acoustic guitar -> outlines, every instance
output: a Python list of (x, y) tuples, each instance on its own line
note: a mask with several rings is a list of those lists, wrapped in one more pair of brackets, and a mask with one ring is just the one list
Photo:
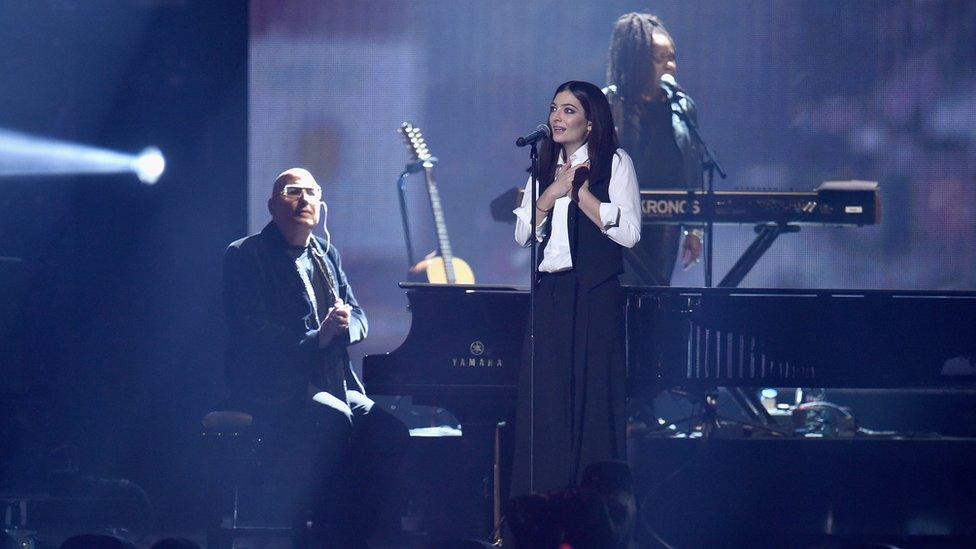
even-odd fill
[(452, 252), (437, 186), (433, 176), (433, 163), (429, 161), (432, 156), (420, 129), (405, 121), (397, 131), (402, 136), (413, 161), (422, 163), (428, 195), (432, 209), (437, 238), (437, 255), (427, 257), (412, 268), (411, 273), (426, 273), (427, 282), (437, 284), (473, 284), (475, 281), (472, 269), (465, 261), (454, 256)]

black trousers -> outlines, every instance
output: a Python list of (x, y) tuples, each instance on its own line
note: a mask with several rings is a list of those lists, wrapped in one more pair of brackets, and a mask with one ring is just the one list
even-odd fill
[(306, 394), (295, 398), (274, 406), (252, 404), (247, 409), (255, 416), (255, 428), (280, 444), (282, 453), (287, 453), (301, 470), (294, 473), (301, 481), (293, 502), (293, 524), (295, 547), (324, 549), (365, 547), (365, 541), (374, 531), (379, 514), (387, 503), (398, 473), (399, 464), (407, 449), (410, 434), (404, 424), (377, 405), (367, 413), (362, 406), (351, 405), (352, 417), (345, 411), (314, 401)]
[(542, 274), (537, 291), (536, 328), (535, 332), (536, 354), (534, 374), (530, 371), (528, 358), (524, 359), (520, 376), (511, 497), (565, 488), (576, 484), (583, 469), (590, 463), (625, 458), (625, 379), (623, 347), (623, 294), (616, 276), (593, 288), (582, 288), (573, 270), (555, 274)]
[(399, 464), (406, 451), (409, 438), (408, 430), (400, 421), (378, 406), (374, 406), (367, 414), (362, 408), (353, 407), (352, 421), (343, 413), (326, 406), (312, 403), (309, 412), (312, 432), (309, 441), (314, 451), (308, 475), (307, 491), (300, 495), (297, 507), (295, 539), (297, 547), (323, 548), (334, 547), (351, 548), (365, 546), (365, 540), (374, 532), (377, 517), (385, 505), (395, 483)]

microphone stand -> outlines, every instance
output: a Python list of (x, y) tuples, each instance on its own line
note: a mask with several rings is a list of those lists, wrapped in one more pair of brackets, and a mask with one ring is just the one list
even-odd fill
[(405, 169), (400, 174), (397, 180), (398, 195), (405, 242), (407, 251), (408, 266), (408, 270), (412, 268), (415, 264), (412, 244), (409, 227), (408, 215), (406, 207), (406, 200), (405, 196), (406, 184), (406, 177), (410, 174), (409, 170)]
[[(673, 92), (668, 99), (677, 107), (676, 111), (688, 127), (691, 134), (704, 151), (704, 158), (702, 165), (708, 174), (707, 181), (707, 187), (703, 188), (705, 205), (704, 210), (706, 220), (705, 239), (704, 287), (712, 287), (714, 216), (714, 174), (716, 170), (723, 179), (727, 178), (727, 174), (718, 161), (714, 153), (704, 140), (699, 131), (696, 123), (688, 114), (681, 103), (678, 92)], [(706, 185), (703, 180), (702, 185)]]
[(537, 205), (539, 178), (539, 170), (537, 144), (533, 141), (530, 148), (531, 170), (531, 210), (530, 249), (529, 322), (529, 370), (530, 374), (529, 393), (530, 404), (529, 421), (529, 482), (530, 494), (535, 492), (534, 482), (535, 444), (535, 358), (536, 354), (535, 337), (535, 330), (536, 290), (538, 245), (537, 238)]

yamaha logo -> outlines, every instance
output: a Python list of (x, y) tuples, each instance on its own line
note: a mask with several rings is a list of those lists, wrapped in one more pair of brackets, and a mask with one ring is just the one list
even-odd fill
[(477, 368), (489, 368), (502, 367), (503, 363), (502, 359), (489, 356), (484, 356), (486, 352), (486, 347), (482, 341), (476, 340), (469, 345), (469, 349), (470, 355), (466, 357), (456, 357), (451, 359), (451, 362), (454, 367)]

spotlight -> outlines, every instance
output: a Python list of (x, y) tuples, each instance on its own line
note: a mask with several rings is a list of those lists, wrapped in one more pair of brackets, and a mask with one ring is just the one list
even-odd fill
[(148, 147), (141, 152), (131, 163), (131, 167), (141, 181), (147, 185), (151, 185), (155, 184), (164, 171), (166, 163), (161, 151), (155, 147)]
[(155, 147), (149, 147), (136, 155), (73, 143), (27, 135), (0, 129), (0, 177), (40, 175), (69, 175), (123, 173), (130, 172), (136, 174), (142, 183), (149, 185), (155, 184), (165, 169), (165, 160), (160, 150)]

